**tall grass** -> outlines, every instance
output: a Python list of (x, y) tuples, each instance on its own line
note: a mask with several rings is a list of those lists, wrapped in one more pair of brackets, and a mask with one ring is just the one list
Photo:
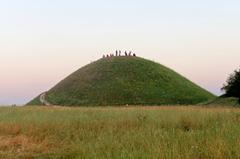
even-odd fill
[(117, 158), (128, 159), (134, 158), (147, 159), (164, 158), (168, 159), (175, 158), (192, 159), (199, 158), (240, 158), (240, 110), (236, 109), (220, 108), (215, 109), (191, 107), (185, 107), (145, 107), (117, 108), (113, 107), (105, 108), (53, 108), (35, 107), (13, 108), (0, 108), (0, 158), (8, 159), (17, 158), (33, 158), (46, 159), (51, 158), (58, 159), (84, 158), (95, 159), (113, 159)]

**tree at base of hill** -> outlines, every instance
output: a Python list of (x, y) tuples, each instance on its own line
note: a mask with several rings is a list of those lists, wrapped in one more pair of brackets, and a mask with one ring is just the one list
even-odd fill
[(231, 74), (227, 80), (226, 85), (225, 83), (222, 89), (224, 92), (225, 90), (225, 96), (228, 97), (237, 97), (239, 100), (240, 103), (240, 69), (236, 70), (235, 69), (234, 73)]

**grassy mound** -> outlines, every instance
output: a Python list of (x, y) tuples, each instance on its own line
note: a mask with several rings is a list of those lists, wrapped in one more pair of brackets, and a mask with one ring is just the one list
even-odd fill
[(30, 105), (34, 106), (39, 105), (43, 105), (40, 100), (40, 95), (38, 96), (32, 100), (28, 103), (25, 105)]
[[(214, 95), (201, 88), (187, 79), (172, 70), (152, 61), (137, 57), (113, 57), (109, 58), (101, 59), (78, 70), (59, 83), (46, 94), (46, 98), (50, 103), (58, 105), (75, 106), (88, 106), (111, 105), (159, 105), (168, 104), (166, 105), (175, 104), (195, 104), (214, 99)], [(36, 99), (29, 103), (30, 104), (37, 103)]]

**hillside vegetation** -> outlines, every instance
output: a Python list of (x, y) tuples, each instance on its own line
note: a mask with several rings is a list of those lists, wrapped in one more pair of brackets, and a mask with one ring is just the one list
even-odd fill
[(236, 107), (240, 107), (239, 99), (234, 97), (226, 97), (223, 96), (219, 97), (213, 100), (209, 101), (205, 103), (202, 103), (202, 105), (211, 106), (225, 106)]
[[(46, 93), (46, 99), (51, 103), (56, 105), (77, 106), (85, 106), (124, 105), (142, 105), (185, 104), (195, 104), (213, 99), (214, 95), (201, 88), (187, 79), (170, 69), (157, 63), (138, 57), (113, 57), (101, 59), (82, 68), (72, 74), (62, 81), (49, 91)], [(36, 99), (28, 104), (33, 104), (38, 103)]]
[(39, 107), (7, 108), (0, 108), (0, 158), (7, 159), (74, 159), (78, 158), (91, 159), (131, 159), (135, 158), (142, 159), (154, 159), (158, 158), (171, 159), (204, 159), (209, 158), (213, 159), (240, 158), (240, 139), (239, 135), (240, 127), (240, 110), (232, 108), (205, 108), (188, 106), (174, 107), (166, 107), (133, 107), (129, 108), (123, 107), (78, 108), (58, 107)]

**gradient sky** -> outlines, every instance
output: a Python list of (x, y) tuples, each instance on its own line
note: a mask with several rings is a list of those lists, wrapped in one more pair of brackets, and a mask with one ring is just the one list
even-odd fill
[(0, 105), (15, 104), (23, 104), (42, 92), (47, 90), (53, 86), (62, 79), (77, 69), (84, 65), (101, 57), (103, 53), (108, 53), (117, 49), (126, 50), (132, 50), (142, 57), (150, 59), (165, 65), (175, 70), (206, 89), (217, 95), (221, 94), (220, 89), (222, 85), (230, 73), (240, 65), (240, 1), (236, 0), (203, 0), (199, 1), (187, 0), (124, 0), (118, 1), (108, 0), (22, 0), (2, 0), (0, 3)]

